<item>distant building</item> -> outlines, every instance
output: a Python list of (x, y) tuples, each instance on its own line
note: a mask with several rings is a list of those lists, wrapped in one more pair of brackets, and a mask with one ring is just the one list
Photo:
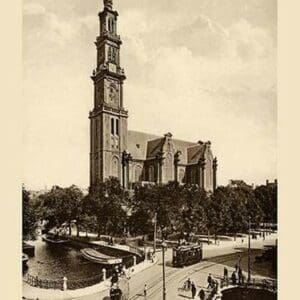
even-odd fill
[(242, 187), (254, 188), (254, 185), (249, 185), (242, 180), (229, 180), (228, 186), (233, 188)]
[[(89, 115), (90, 121), (90, 185), (91, 189), (110, 177), (117, 177), (124, 188), (131, 189), (135, 184), (143, 182), (156, 183), (166, 183), (170, 181), (177, 181), (181, 183), (189, 183), (196, 184), (208, 191), (213, 191), (217, 184), (217, 158), (212, 155), (211, 142), (191, 142), (174, 139), (172, 133), (167, 133), (162, 136), (127, 130), (128, 111), (124, 108), (123, 85), (126, 78), (124, 71), (120, 65), (120, 47), (122, 42), (117, 32), (117, 21), (118, 13), (113, 8), (113, 0), (104, 0), (104, 10), (99, 13), (100, 25), (100, 33), (95, 42), (97, 50), (97, 66), (93, 73), (92, 78), (94, 85), (94, 106)], [(151, 115), (148, 120), (151, 122)], [(137, 70), (137, 74), (142, 70)]]
[(270, 182), (269, 180), (266, 180), (266, 186), (270, 186), (277, 187), (277, 179), (275, 179), (274, 182)]

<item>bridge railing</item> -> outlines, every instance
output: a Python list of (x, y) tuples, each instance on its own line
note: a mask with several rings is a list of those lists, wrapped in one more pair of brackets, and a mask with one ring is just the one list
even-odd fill
[(221, 282), (220, 287), (223, 288), (228, 286), (232, 286), (251, 287), (255, 287), (262, 288), (274, 291), (277, 291), (277, 280), (268, 279), (264, 279), (252, 278), (253, 279), (249, 282), (242, 282), (233, 284), (232, 280), (228, 279), (221, 279)]
[[(44, 289), (67, 290), (65, 289), (72, 290), (83, 288), (97, 284), (103, 281), (104, 278), (102, 274), (87, 278), (75, 280), (68, 280), (65, 278), (60, 279), (56, 280), (51, 280), (39, 278), (38, 276), (34, 276), (27, 273), (25, 277), (23, 277), (23, 281), (30, 285), (31, 286)], [(109, 278), (111, 274), (107, 274)]]
[(27, 274), (23, 277), (23, 281), (30, 285), (31, 286), (46, 289), (58, 289), (62, 290), (63, 288), (63, 279), (59, 280), (50, 280), (42, 279), (37, 276), (29, 275), (31, 274)]

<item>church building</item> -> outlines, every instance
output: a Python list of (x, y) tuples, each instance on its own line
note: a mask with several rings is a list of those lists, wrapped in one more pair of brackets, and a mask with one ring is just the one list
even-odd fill
[(97, 66), (93, 73), (92, 78), (94, 85), (94, 106), (89, 115), (90, 123), (90, 189), (110, 177), (117, 177), (125, 189), (132, 189), (137, 183), (162, 184), (174, 181), (181, 183), (187, 183), (196, 184), (208, 191), (213, 191), (217, 184), (217, 160), (213, 155), (210, 141), (204, 142), (191, 142), (174, 139), (172, 133), (167, 133), (161, 136), (153, 135), (127, 129), (128, 112), (125, 108), (123, 86), (126, 76), (120, 64), (120, 50), (122, 42), (120, 37), (117, 33), (117, 23), (118, 13), (113, 8), (113, 0), (104, 0), (104, 9), (99, 13), (100, 25), (100, 33), (95, 42), (97, 50)]

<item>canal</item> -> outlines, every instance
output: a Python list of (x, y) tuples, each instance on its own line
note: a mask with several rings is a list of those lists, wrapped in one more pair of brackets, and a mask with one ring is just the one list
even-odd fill
[(37, 276), (42, 279), (53, 280), (58, 280), (65, 276), (70, 280), (78, 280), (93, 277), (97, 275), (100, 275), (104, 266), (96, 263), (93, 263), (83, 258), (79, 250), (71, 246), (65, 245), (61, 245), (49, 244), (39, 239), (30, 243), (35, 246), (35, 256), (30, 258), (27, 264), (28, 268), (24, 270), (23, 275), (29, 274), (35, 276)]

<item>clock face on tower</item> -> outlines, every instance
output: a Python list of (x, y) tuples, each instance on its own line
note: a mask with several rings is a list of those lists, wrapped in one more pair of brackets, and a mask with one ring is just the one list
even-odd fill
[(117, 84), (116, 84), (112, 82), (111, 84), (110, 82), (109, 89), (109, 99), (110, 103), (116, 106), (118, 106), (118, 88)]

